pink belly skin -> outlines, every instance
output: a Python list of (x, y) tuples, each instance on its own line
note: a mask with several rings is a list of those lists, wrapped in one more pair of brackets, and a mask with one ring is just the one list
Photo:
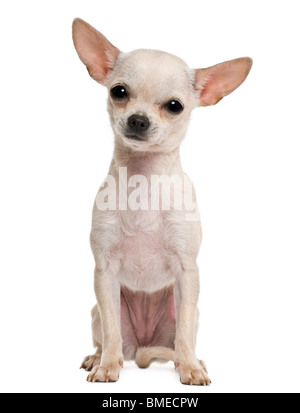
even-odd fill
[(124, 352), (131, 353), (136, 351), (138, 347), (145, 346), (164, 346), (174, 349), (174, 343), (176, 326), (173, 287), (171, 286), (157, 292), (150, 294), (138, 291), (134, 292), (124, 287), (121, 290), (121, 327)]

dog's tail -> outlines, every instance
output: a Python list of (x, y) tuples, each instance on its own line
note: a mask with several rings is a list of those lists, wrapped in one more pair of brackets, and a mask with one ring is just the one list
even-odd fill
[(137, 350), (136, 354), (135, 359), (136, 364), (141, 368), (145, 368), (149, 367), (152, 362), (156, 361), (161, 362), (174, 361), (174, 355), (175, 353), (173, 349), (165, 347), (159, 346), (156, 346), (152, 347), (141, 347)]

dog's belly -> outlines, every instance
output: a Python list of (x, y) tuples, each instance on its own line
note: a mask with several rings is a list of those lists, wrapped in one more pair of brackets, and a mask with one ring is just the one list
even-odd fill
[[(174, 348), (175, 328), (175, 312), (173, 290), (173, 286), (171, 286), (151, 294), (143, 292), (134, 292), (126, 288), (122, 287), (121, 292), (121, 326), (124, 350), (126, 350), (134, 348), (134, 355), (138, 347), (143, 346), (164, 346)], [(129, 354), (125, 354), (126, 358), (131, 358), (129, 350)]]

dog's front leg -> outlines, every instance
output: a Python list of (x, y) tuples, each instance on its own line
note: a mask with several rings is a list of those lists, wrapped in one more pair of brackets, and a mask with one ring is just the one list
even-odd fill
[(95, 271), (94, 286), (101, 320), (102, 336), (102, 353), (100, 365), (94, 367), (87, 379), (88, 381), (113, 382), (118, 380), (120, 368), (123, 364), (122, 344), (120, 324), (120, 285), (116, 279), (115, 274), (111, 274), (109, 270), (107, 270), (108, 266), (96, 267)]
[(199, 276), (196, 262), (185, 266), (183, 266), (176, 280), (175, 287), (175, 293), (176, 323), (175, 356), (175, 364), (179, 373), (181, 382), (184, 384), (208, 385), (210, 381), (203, 363), (198, 361), (195, 354), (195, 348), (197, 313), (197, 305), (199, 293)]

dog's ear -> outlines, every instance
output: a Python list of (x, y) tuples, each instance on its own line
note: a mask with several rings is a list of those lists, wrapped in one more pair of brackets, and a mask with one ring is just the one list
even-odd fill
[(73, 40), (75, 48), (81, 60), (86, 66), (91, 77), (100, 83), (103, 83), (109, 73), (114, 67), (115, 63), (120, 51), (107, 40), (103, 35), (90, 25), (81, 19), (77, 18), (73, 21), (72, 30)]
[(244, 57), (224, 62), (208, 68), (200, 69), (196, 69), (195, 74), (195, 88), (198, 98), (199, 106), (204, 106), (213, 105), (232, 92), (245, 80), (252, 66), (252, 59), (248, 57)]

